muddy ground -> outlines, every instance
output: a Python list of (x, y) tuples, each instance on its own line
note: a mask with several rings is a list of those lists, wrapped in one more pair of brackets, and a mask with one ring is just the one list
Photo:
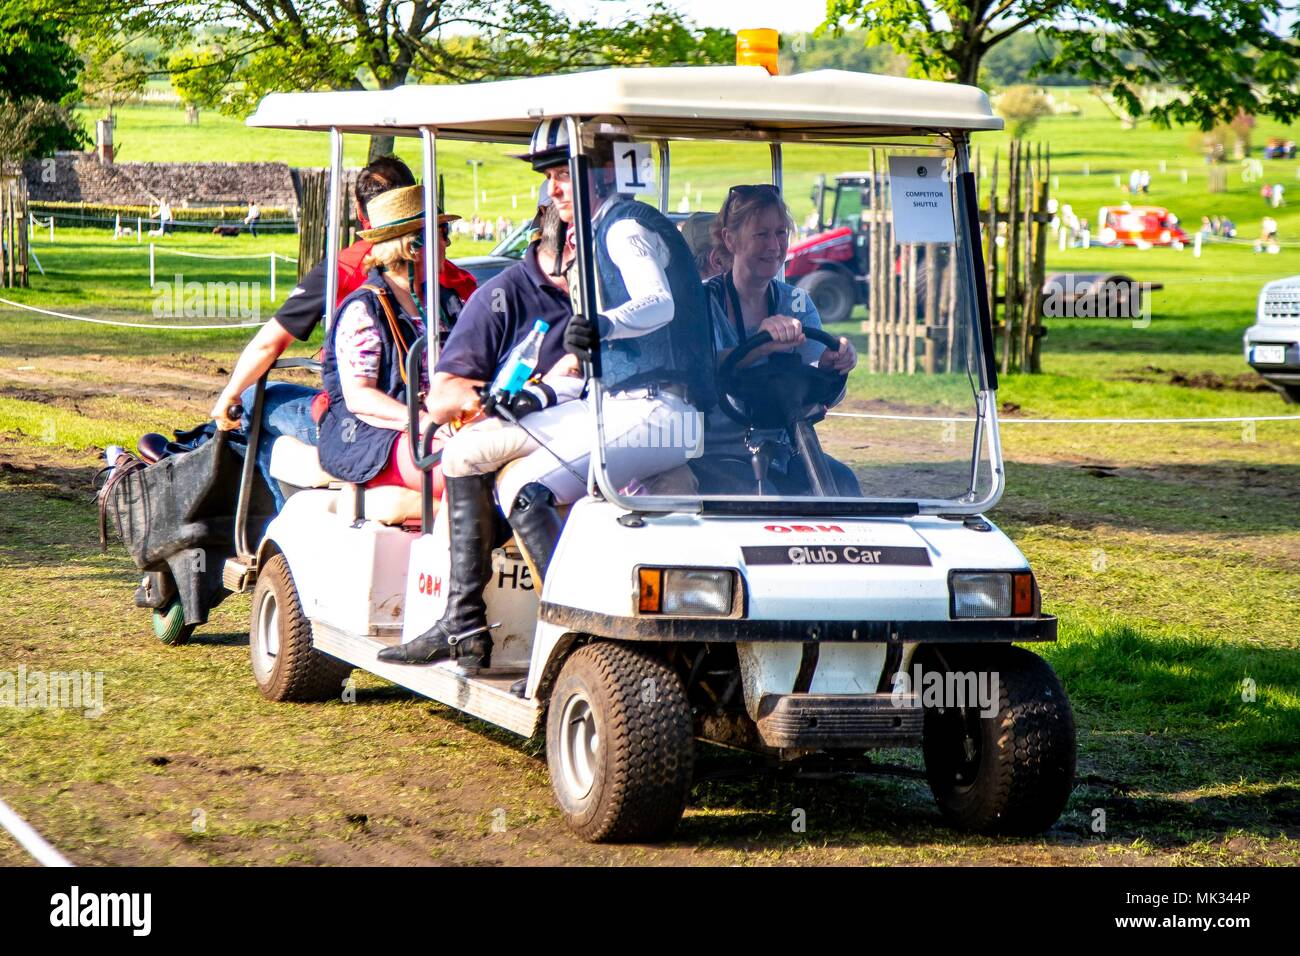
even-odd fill
[[(164, 647), (151, 634), (147, 614), (131, 606), (135, 571), (119, 547), (100, 554), (90, 482), (100, 463), (95, 448), (60, 448), (10, 433), (0, 441), (0, 667), (103, 673), (105, 713), (94, 720), (66, 710), (0, 710), (0, 794), (75, 862), (90, 864), (882, 864), (1294, 864), (1300, 860), (1300, 784), (1286, 764), (1206, 736), (1116, 716), (1096, 700), (1076, 704), (1080, 746), (1078, 782), (1063, 819), (1040, 839), (988, 839), (958, 835), (942, 827), (913, 753), (883, 753), (883, 774), (832, 780), (792, 780), (707, 747), (699, 758), (704, 772), (675, 840), (659, 846), (591, 846), (567, 833), (554, 806), (539, 740), (524, 741), (374, 678), (359, 676), (355, 703), (272, 705), (258, 696), (247, 663), (247, 597), (232, 597), (186, 647)], [(1072, 570), (1101, 530), (1119, 561), (1129, 547), (1156, 560), (1182, 561), (1207, 580), (1254, 565), (1294, 588), (1300, 536), (1295, 530), (1297, 466), (1286, 450), (1281, 462), (1236, 460), (1212, 448), (1198, 468), (1158, 464), (1140, 451), (1050, 450), (1043, 443), (1007, 438), (1007, 454), (1026, 481), (993, 515), (1024, 547), (1064, 622), (1075, 606), (1112, 603), (1116, 615), (1131, 611), (1133, 586), (1103, 587)], [(11, 357), (0, 360), (0, 396), (96, 415), (96, 400), (130, 398), (180, 426), (199, 422), (227, 371), (202, 355), (148, 363), (108, 356), (49, 357), (36, 366)], [(1290, 498), (1279, 518), (1235, 529), (1196, 529), (1175, 510), (1131, 522), (1094, 504), (1125, 481), (1151, 488), (1194, 486), (1227, 508)], [(1089, 484), (1088, 501), (1052, 495), (1062, 476)], [(1269, 634), (1260, 639), (1293, 666), (1296, 638)], [(8, 838), (0, 834), (0, 865), (31, 862)], [(1223, 570), (1193, 563), (1230, 541)], [(1107, 827), (1096, 831), (1097, 809), (1105, 810)], [(1208, 611), (1190, 608), (1189, 627)]]

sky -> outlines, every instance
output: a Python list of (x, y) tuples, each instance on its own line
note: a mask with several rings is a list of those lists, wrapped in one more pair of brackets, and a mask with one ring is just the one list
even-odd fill
[[(735, 30), (768, 26), (785, 34), (811, 31), (825, 19), (826, 0), (669, 0), (669, 4), (700, 25)], [(602, 19), (643, 9), (643, 4), (617, 0), (558, 0), (554, 5), (576, 14), (593, 14)]]

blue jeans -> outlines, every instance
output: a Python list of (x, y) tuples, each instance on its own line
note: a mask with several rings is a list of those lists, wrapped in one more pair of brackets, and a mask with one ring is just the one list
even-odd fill
[[(270, 474), (272, 448), (276, 437), (291, 436), (315, 447), (318, 440), (317, 424), (311, 419), (311, 403), (318, 390), (297, 384), (269, 382), (264, 393), (261, 437), (256, 455), (257, 466), (270, 489), (278, 512), (284, 505), (285, 499), (278, 482)], [(252, 385), (241, 396), (241, 402), (246, 412), (241, 423), (246, 433), (249, 433), (250, 418), (254, 405), (256, 385)]]

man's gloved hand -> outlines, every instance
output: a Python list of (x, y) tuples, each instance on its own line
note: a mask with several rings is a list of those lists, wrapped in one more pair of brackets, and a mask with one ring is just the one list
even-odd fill
[(598, 352), (600, 342), (597, 320), (575, 313), (569, 320), (564, 335), (564, 344), (566, 351), (586, 362), (593, 362)]
[(475, 389), (479, 397), (480, 409), (480, 413), (486, 416), (497, 415), (497, 398), (491, 391), (489, 385), (484, 385)]
[(530, 389), (526, 387), (513, 396), (509, 403), (509, 410), (516, 419), (521, 418), (545, 407), (543, 400)]
[(492, 395), (485, 395), (483, 405), (485, 413), (509, 420), (503, 410), (513, 419), (518, 419), (555, 404), (557, 399), (554, 390), (548, 385), (539, 381), (533, 381), (515, 394), (504, 400)]

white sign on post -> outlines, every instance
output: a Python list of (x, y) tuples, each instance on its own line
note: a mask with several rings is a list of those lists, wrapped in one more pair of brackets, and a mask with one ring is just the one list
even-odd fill
[(650, 143), (613, 142), (616, 177), (616, 190), (621, 193), (639, 193), (654, 191), (655, 172)]
[(891, 193), (894, 221), (895, 241), (902, 243), (953, 243), (955, 236), (950, 185), (945, 174), (944, 163), (941, 158), (890, 156)]

